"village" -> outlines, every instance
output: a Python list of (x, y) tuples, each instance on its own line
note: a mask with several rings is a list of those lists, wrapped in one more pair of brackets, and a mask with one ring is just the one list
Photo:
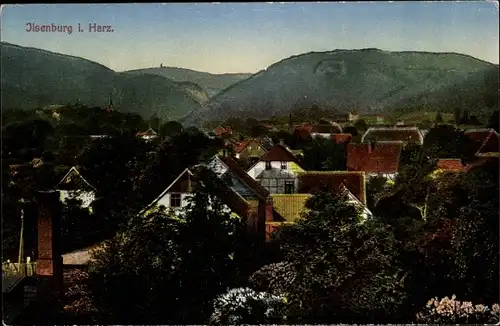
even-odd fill
[[(221, 200), (223, 211), (243, 222), (246, 234), (251, 235), (255, 244), (272, 242), (273, 234), (283, 226), (292, 225), (308, 214), (307, 202), (317, 194), (324, 192), (346, 197), (347, 203), (358, 210), (361, 223), (378, 218), (373, 211), (377, 205), (371, 184), (378, 181), (385, 190), (400, 182), (398, 177), (407, 162), (404, 150), (439, 147), (456, 147), (461, 154), (449, 157), (442, 153), (430, 160), (431, 167), (428, 173), (434, 177), (467, 174), (470, 170), (489, 163), (497, 164), (500, 154), (498, 130), (479, 126), (473, 129), (459, 130), (437, 118), (428, 129), (421, 129), (415, 124), (409, 125), (401, 121), (388, 125), (382, 116), (365, 117), (350, 113), (343, 116), (338, 115), (312, 122), (295, 123), (292, 114), (288, 115), (289, 124), (275, 126), (258, 122), (251, 129), (250, 135), (235, 131), (232, 126), (219, 124), (212, 130), (198, 129), (197, 133), (209, 141), (215, 141), (214, 155), (193, 164), (178, 167), (179, 173), (175, 174), (165, 184), (155, 184), (158, 190), (144, 206), (137, 206), (134, 215), (144, 220), (158, 213), (181, 217), (186, 215), (198, 184), (209, 184), (212, 177), (222, 181), (220, 190), (212, 194)], [(73, 270), (88, 271), (94, 255), (109, 239), (101, 235), (100, 240), (86, 246), (74, 247), (68, 252), (60, 242), (60, 224), (50, 202), (71, 205), (75, 203), (90, 216), (94, 215), (94, 202), (102, 200), (103, 192), (87, 176), (91, 171), (78, 165), (64, 167), (47, 164), (42, 157), (35, 157), (27, 162), (7, 166), (11, 182), (24, 171), (31, 171), (45, 167), (56, 172), (51, 180), (58, 180), (52, 188), (46, 183), (44, 189), (36, 189), (38, 206), (35, 210), (37, 235), (37, 256), (28, 257), (23, 242), (28, 235), (21, 225), (18, 262), (3, 262), (4, 279), (11, 286), (3, 288), (4, 298), (17, 300), (19, 292), (29, 288), (36, 289), (38, 283), (33, 276), (58, 279), (55, 286), (60, 289)], [(149, 128), (136, 132), (134, 137), (150, 149), (146, 152), (155, 155), (155, 148), (167, 145), (186, 130), (164, 137), (149, 124)], [(91, 143), (110, 141), (117, 136), (105, 134), (87, 135)], [(58, 122), (65, 113), (58, 107), (44, 113)], [(464, 141), (448, 146), (449, 139), (438, 137), (456, 137), (463, 134)], [(422, 206), (420, 219), (426, 220), (428, 194)], [(100, 115), (116, 112), (111, 104), (102, 108)], [(13, 321), (27, 317), (22, 309), (12, 316)], [(318, 144), (319, 152), (311, 150), (311, 144)], [(101, 174), (113, 174), (113, 171), (99, 170)], [(422, 159), (417, 159), (417, 166), (423, 167)], [(163, 177), (153, 175), (152, 180), (161, 180)], [(457, 135), (450, 136), (449, 130), (455, 131)], [(169, 168), (161, 163), (160, 169)], [(329, 159), (335, 162), (326, 163)]]

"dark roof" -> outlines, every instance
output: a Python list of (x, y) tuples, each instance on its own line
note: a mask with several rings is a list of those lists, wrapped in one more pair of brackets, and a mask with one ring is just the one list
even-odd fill
[(298, 159), (287, 149), (284, 146), (280, 145), (275, 145), (265, 154), (258, 160), (261, 161), (282, 161), (299, 163)]
[(364, 143), (358, 144), (351, 143), (347, 145), (347, 167), (349, 171), (363, 171), (369, 173), (397, 173), (399, 165), (400, 154), (403, 148), (403, 142), (378, 142), (373, 145)]
[(341, 171), (320, 172), (318, 171), (310, 171), (306, 172), (302, 172), (298, 174), (299, 182), (298, 193), (309, 193), (326, 189), (335, 192), (339, 192), (343, 190), (342, 185), (346, 187), (361, 203), (366, 204), (365, 180), (365, 176), (363, 172)]
[(315, 133), (341, 133), (342, 131), (342, 129), (340, 125), (334, 122), (327, 124), (318, 124), (314, 126), (313, 125), (312, 132)]
[(269, 195), (269, 191), (265, 188), (258, 182), (248, 175), (248, 173), (235, 161), (231, 158), (218, 155), (218, 157), (231, 171), (235, 173), (238, 178), (242, 181), (259, 197), (265, 199)]
[(362, 142), (366, 143), (370, 142), (389, 141), (401, 141), (410, 143), (414, 143), (423, 144), (423, 137), (421, 133), (417, 127), (394, 127), (390, 128), (380, 127), (370, 127), (365, 133), (362, 138)]
[(494, 131), (492, 131), (488, 136), (481, 146), (478, 150), (476, 154), (479, 155), (487, 153), (496, 153), (500, 152), (500, 146), (499, 142), (500, 138), (500, 135)]
[(56, 186), (57, 189), (80, 189), (95, 190), (95, 187), (90, 184), (82, 175), (77, 167), (73, 165), (69, 170)]

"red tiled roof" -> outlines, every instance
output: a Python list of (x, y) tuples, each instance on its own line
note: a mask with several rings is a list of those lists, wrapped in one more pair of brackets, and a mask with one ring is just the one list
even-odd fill
[(339, 133), (337, 134), (332, 134), (330, 138), (331, 138), (331, 140), (338, 144), (342, 144), (349, 143), (352, 139), (352, 135), (350, 134)]
[(437, 163), (437, 168), (441, 170), (452, 171), (463, 171), (465, 168), (460, 159), (439, 159)]
[(306, 132), (311, 133), (313, 129), (313, 126), (310, 124), (302, 124), (298, 125), (295, 125), (295, 130), (300, 131), (308, 131)]
[(226, 134), (232, 134), (232, 128), (228, 126), (225, 127), (219, 126), (215, 128), (213, 132), (218, 136), (220, 136)]
[(370, 127), (362, 137), (362, 142), (366, 142), (395, 141), (399, 141), (416, 143), (423, 144), (423, 137), (418, 128), (416, 127), (400, 127), (386, 128)]
[(282, 161), (299, 163), (298, 159), (288, 150), (283, 146), (281, 145), (276, 145), (273, 147), (265, 154), (258, 160), (261, 161)]
[(347, 146), (347, 168), (351, 171), (363, 171), (369, 173), (397, 173), (399, 164), (399, 159), (403, 146), (403, 142), (377, 142), (372, 149), (372, 144), (357, 144), (349, 143)]
[(239, 153), (242, 151), (249, 145), (253, 143), (254, 143), (263, 148), (264, 149), (263, 147), (257, 140), (253, 139), (248, 139), (244, 141), (238, 144), (239, 145), (235, 148), (235, 152), (238, 153)]
[(219, 155), (218, 158), (233, 172), (249, 187), (253, 190), (256, 195), (262, 199), (265, 199), (269, 195), (269, 191), (265, 188), (258, 182), (248, 175), (248, 173), (235, 161), (232, 158)]
[(317, 172), (310, 171), (299, 173), (298, 176), (299, 182), (298, 193), (311, 193), (320, 190), (325, 187), (330, 190), (336, 192), (342, 191), (344, 185), (359, 201), (366, 205), (365, 179), (364, 172), (343, 171)]

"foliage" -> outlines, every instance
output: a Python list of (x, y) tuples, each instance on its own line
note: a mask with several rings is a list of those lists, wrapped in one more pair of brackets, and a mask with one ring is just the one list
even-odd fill
[(296, 272), (296, 276), (289, 279), (284, 288), (288, 303), (287, 318), (293, 321), (310, 323), (327, 322), (367, 322), (391, 315), (404, 295), (398, 291), (402, 280), (400, 271), (392, 267), (392, 257), (394, 250), (394, 241), (390, 233), (378, 224), (367, 221), (359, 225), (360, 213), (352, 204), (346, 204), (347, 198), (327, 193), (318, 193), (307, 202), (310, 212), (295, 224), (283, 227), (277, 231), (275, 240), (280, 246), (284, 258)]
[(456, 276), (465, 291), (461, 295), (474, 301), (489, 303), (500, 301), (499, 295), (497, 290), (499, 286), (499, 236), (498, 232), (499, 226), (498, 214), (499, 208), (499, 185), (498, 160), (493, 159), (480, 166), (473, 168), (465, 177), (463, 181), (467, 194), (466, 198), (462, 203), (453, 235), (452, 245), (455, 252)]
[(346, 169), (346, 148), (344, 144), (337, 144), (329, 139), (321, 137), (315, 137), (305, 148), (303, 152), (303, 158), (301, 162), (306, 170), (319, 171), (338, 171)]
[(281, 314), (284, 304), (282, 297), (263, 292), (256, 292), (249, 288), (237, 288), (230, 290), (226, 293), (217, 297), (214, 301), (214, 311), (210, 319), (210, 325), (220, 325), (263, 324), (275, 324), (282, 321), (283, 317)]
[(440, 300), (436, 297), (428, 301), (423, 311), (417, 314), (417, 320), (419, 323), (434, 324), (497, 324), (500, 320), (500, 308), (499, 304), (494, 304), (491, 308), (482, 304), (473, 305), (472, 302), (456, 300), (455, 294), (451, 298), (445, 297)]
[(355, 121), (354, 126), (358, 131), (358, 132), (363, 133), (368, 129), (368, 125), (365, 120), (361, 119), (357, 119), (359, 120)]
[(442, 114), (439, 111), (436, 115), (435, 120), (436, 123), (442, 123), (444, 122)]
[(451, 125), (437, 125), (429, 130), (429, 131), (425, 136), (423, 147), (424, 152), (429, 156), (433, 158), (461, 158), (468, 157), (472, 154), (468, 151), (471, 147), (470, 138), (465, 135), (464, 132)]
[[(99, 310), (104, 313), (106, 322), (129, 323), (139, 322), (152, 324), (163, 323), (189, 324), (206, 322), (212, 311), (212, 298), (235, 285), (237, 253), (237, 240), (241, 239), (240, 222), (224, 211), (220, 199), (211, 193), (218, 193), (211, 181), (218, 178), (203, 178), (204, 183), (198, 183), (192, 200), (182, 217), (162, 211), (132, 218), (130, 225), (108, 245), (106, 250), (98, 254), (96, 269), (91, 276), (93, 280), (92, 290), (95, 294)], [(128, 296), (123, 296), (122, 288), (127, 288)], [(169, 307), (169, 314), (165, 314), (165, 307)]]
[(375, 204), (382, 193), (385, 190), (390, 186), (388, 179), (382, 176), (376, 176), (370, 178), (366, 184), (367, 207), (371, 210), (375, 208)]
[(499, 111), (497, 110), (493, 112), (488, 121), (488, 128), (490, 128), (494, 129), (497, 133), (500, 132), (500, 125), (499, 127), (500, 122)]
[(64, 307), (66, 322), (79, 324), (84, 323), (95, 323), (97, 320), (97, 315), (99, 312), (94, 305), (93, 300), (93, 296), (89, 289), (88, 283), (89, 279), (88, 273), (84, 271), (73, 268), (65, 278), (65, 285), (64, 300), (66, 304)]
[(356, 127), (352, 126), (348, 126), (343, 129), (343, 133), (347, 133), (352, 135), (353, 137), (358, 136), (358, 129), (357, 131)]

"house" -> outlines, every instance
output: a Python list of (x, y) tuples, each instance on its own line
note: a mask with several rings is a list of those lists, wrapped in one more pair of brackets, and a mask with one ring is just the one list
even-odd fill
[(136, 135), (136, 137), (140, 138), (146, 141), (150, 141), (157, 138), (159, 136), (157, 132), (154, 129), (150, 128), (149, 129), (143, 132), (138, 132)]
[(500, 152), (500, 144), (499, 140), (500, 136), (494, 129), (472, 129), (464, 132), (464, 134), (470, 138), (472, 143), (472, 152), (474, 152), (476, 157), (479, 156), (486, 156), (496, 153)]
[(274, 146), (255, 163), (247, 172), (252, 178), (256, 180), (264, 187), (269, 190), (271, 194), (286, 193), (294, 193), (297, 186), (296, 174), (305, 170), (300, 165), (299, 160), (293, 155), (291, 151), (281, 144)]
[(338, 194), (347, 194), (349, 202), (361, 209), (361, 215), (364, 219), (369, 218), (373, 215), (366, 206), (366, 186), (365, 174), (364, 172), (352, 171), (306, 171), (298, 174), (298, 183), (299, 185), (297, 193), (308, 194), (312, 194), (315, 192), (324, 190), (334, 192)]
[(206, 166), (226, 184), (230, 188), (246, 200), (258, 203), (258, 210), (259, 220), (263, 220), (268, 221), (273, 220), (273, 204), (269, 190), (264, 187), (257, 181), (250, 177), (248, 174), (236, 161), (229, 157), (217, 155), (208, 161)]
[(400, 155), (404, 145), (402, 141), (396, 142), (385, 142), (367, 143), (363, 143), (355, 144), (350, 142), (347, 146), (347, 169), (350, 171), (362, 171), (366, 173), (368, 177), (378, 176), (382, 176), (393, 181), (398, 173)]
[(253, 138), (243, 141), (234, 148), (236, 158), (241, 159), (256, 159), (264, 155), (267, 151), (265, 148), (260, 142)]
[(346, 194), (349, 202), (360, 209), (360, 217), (364, 220), (372, 217), (373, 215), (366, 205), (365, 174), (361, 172), (333, 171), (304, 171), (297, 174), (298, 186), (296, 193), (288, 194), (272, 194), (274, 211), (273, 220), (266, 220), (266, 236), (268, 240), (271, 234), (279, 227), (285, 224), (289, 224), (295, 222), (308, 211), (305, 205), (308, 199), (312, 197), (315, 192), (324, 190), (333, 192), (339, 194)]
[(59, 192), (60, 196), (60, 201), (64, 203), (70, 199), (76, 199), (81, 201), (81, 208), (89, 208), (90, 211), (92, 202), (96, 199), (96, 189), (82, 176), (77, 167), (73, 166), (64, 176), (55, 188)]
[(330, 138), (331, 134), (335, 134), (342, 133), (342, 129), (340, 125), (339, 124), (335, 122), (330, 122), (332, 123), (324, 124), (318, 124), (314, 125), (311, 134), (312, 137), (319, 137)]
[(233, 134), (233, 131), (231, 127), (229, 126), (224, 126), (226, 127), (221, 126), (217, 126), (213, 131), (216, 136), (218, 137), (229, 136)]
[(367, 143), (385, 141), (401, 141), (405, 143), (412, 143), (422, 145), (424, 138), (418, 127), (370, 127), (365, 133), (362, 137), (361, 142), (363, 143)]
[(338, 133), (336, 134), (332, 134), (330, 135), (330, 139), (337, 144), (347, 144), (351, 142), (352, 140), (352, 135), (350, 134), (342, 133)]
[[(139, 213), (139, 215), (146, 216), (158, 209), (167, 209), (177, 215), (182, 215), (183, 211), (189, 204), (189, 198), (192, 197), (195, 187), (198, 182), (203, 182), (203, 177), (209, 177), (206, 175), (212, 175), (217, 179), (217, 175), (207, 165), (199, 165), (194, 167), (185, 169), (162, 193)], [(259, 235), (264, 239), (265, 229), (265, 206), (259, 204), (259, 200), (254, 200), (252, 195), (248, 193), (247, 200), (231, 187), (227, 186), (225, 182), (221, 182), (214, 195), (223, 201), (225, 211), (232, 214), (236, 217), (244, 219), (249, 233)]]

